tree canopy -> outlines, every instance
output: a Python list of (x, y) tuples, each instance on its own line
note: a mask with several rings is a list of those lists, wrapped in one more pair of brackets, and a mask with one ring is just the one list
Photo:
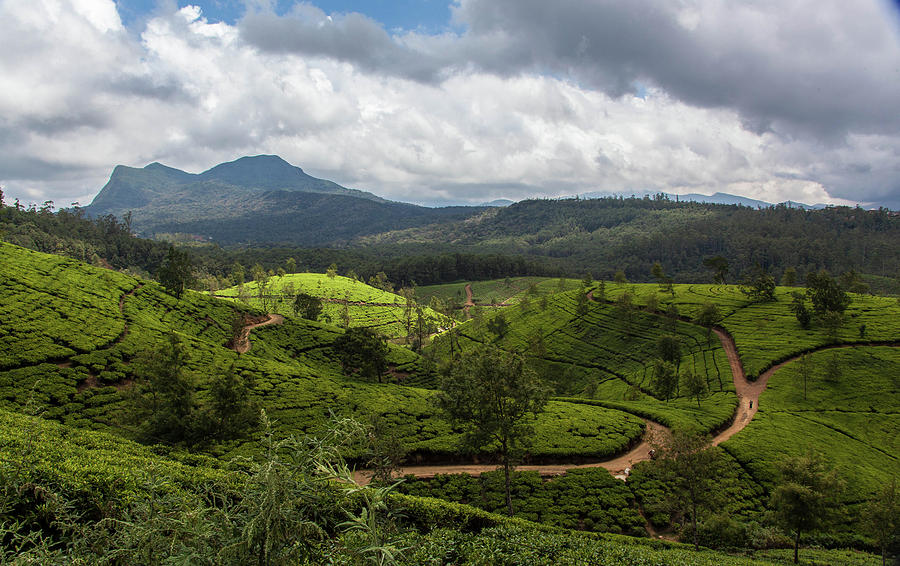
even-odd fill
[(835, 515), (835, 501), (843, 485), (836, 472), (827, 465), (819, 454), (809, 452), (805, 455), (787, 458), (780, 465), (781, 481), (772, 495), (772, 503), (777, 523), (794, 534), (794, 563), (798, 563), (798, 551), (802, 534), (828, 525)]
[(178, 250), (174, 246), (170, 246), (168, 253), (158, 273), (158, 279), (168, 292), (177, 297), (181, 297), (185, 289), (191, 285), (193, 279), (192, 272), (192, 263), (188, 252)]
[(357, 375), (364, 379), (382, 382), (387, 369), (387, 360), (388, 348), (384, 339), (379, 336), (371, 329), (362, 327), (353, 327), (348, 329), (334, 341), (334, 347), (338, 354), (342, 364), (344, 372), (350, 375)]

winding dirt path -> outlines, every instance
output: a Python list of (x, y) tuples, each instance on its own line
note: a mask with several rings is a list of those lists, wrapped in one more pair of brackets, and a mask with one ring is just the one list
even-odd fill
[(463, 305), (463, 309), (466, 315), (467, 319), (472, 317), (471, 316), (469, 311), (470, 307), (476, 306), (473, 299), (473, 292), (470, 284), (465, 284), (466, 301)]
[[(728, 357), (734, 378), (734, 384), (739, 403), (734, 419), (730, 426), (716, 435), (712, 441), (713, 445), (718, 445), (726, 441), (746, 427), (758, 411), (759, 403), (759, 398), (765, 389), (770, 378), (782, 367), (801, 358), (805, 354), (799, 354), (791, 357), (770, 367), (760, 375), (756, 381), (748, 381), (733, 339), (725, 330), (719, 327), (714, 327), (713, 331), (717, 334)], [(811, 353), (834, 349), (839, 349), (859, 347), (900, 347), (900, 342), (884, 341), (824, 345), (804, 353)]]
[(249, 338), (250, 333), (253, 329), (264, 326), (274, 324), (282, 324), (285, 318), (279, 314), (268, 314), (264, 317), (244, 326), (238, 338), (234, 342), (232, 348), (241, 355), (250, 350), (251, 344)]
[[(718, 445), (726, 441), (747, 426), (758, 410), (759, 397), (765, 389), (769, 380), (780, 368), (800, 358), (803, 354), (794, 356), (774, 365), (761, 374), (756, 381), (748, 381), (734, 341), (730, 334), (722, 328), (714, 327), (714, 331), (719, 339), (728, 358), (739, 403), (732, 423), (712, 438), (712, 445)], [(563, 475), (570, 469), (602, 467), (621, 480), (626, 478), (625, 470), (638, 462), (649, 460), (651, 446), (660, 442), (669, 432), (668, 428), (658, 423), (646, 420), (647, 427), (643, 440), (623, 454), (606, 460), (583, 464), (522, 465), (515, 468), (524, 471), (536, 471), (546, 478)], [(485, 464), (453, 464), (443, 465), (408, 466), (400, 470), (401, 475), (411, 474), (423, 478), (431, 478), (438, 474), (450, 474), (461, 473), (476, 475), (497, 469), (497, 465)], [(874, 345), (900, 347), (899, 342), (874, 342), (870, 343), (842, 344), (821, 346), (813, 351)], [(369, 472), (362, 470), (355, 473), (356, 480), (364, 484), (369, 482)]]
[(714, 326), (713, 330), (718, 337), (727, 356), (732, 372), (734, 385), (739, 402), (735, 416), (730, 426), (716, 435), (711, 442), (714, 446), (726, 441), (747, 426), (758, 410), (759, 397), (764, 390), (770, 377), (780, 368), (797, 357), (791, 358), (772, 367), (759, 376), (755, 382), (748, 381), (733, 339), (723, 328)]
[[(571, 464), (517, 465), (515, 469), (519, 471), (535, 471), (544, 477), (551, 477), (564, 475), (567, 470), (586, 468), (602, 468), (606, 469), (615, 475), (624, 475), (626, 468), (630, 468), (637, 462), (650, 459), (649, 453), (651, 449), (650, 445), (668, 433), (668, 428), (652, 421), (646, 421), (647, 427), (643, 439), (627, 452), (609, 459), (600, 461), (580, 464)], [(422, 478), (431, 478), (438, 474), (466, 474), (476, 476), (482, 473), (498, 469), (498, 464), (450, 464), (443, 465), (405, 466), (398, 472), (401, 476), (409, 474)], [(366, 470), (356, 471), (355, 478), (361, 483), (369, 483), (369, 474)]]

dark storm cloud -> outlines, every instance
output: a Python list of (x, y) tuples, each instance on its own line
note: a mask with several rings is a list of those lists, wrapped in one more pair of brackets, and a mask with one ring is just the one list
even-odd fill
[(753, 2), (732, 4), (725, 10), (705, 2), (661, 3), (653, 0), (601, 1), (560, 0), (551, 3), (540, 0), (474, 0), (463, 2), (456, 16), (468, 25), (472, 37), (505, 37), (507, 49), (483, 56), (481, 65), (490, 69), (547, 69), (568, 74), (589, 85), (615, 95), (632, 89), (636, 80), (657, 85), (684, 102), (703, 107), (723, 107), (736, 109), (752, 131), (766, 131), (775, 127), (788, 133), (808, 133), (820, 137), (842, 136), (845, 132), (895, 132), (900, 124), (900, 113), (884, 111), (900, 99), (900, 50), (894, 28), (880, 20), (885, 15), (876, 3)]
[[(616, 97), (654, 86), (674, 99), (696, 107), (735, 111), (746, 131), (774, 136), (785, 144), (800, 144), (811, 150), (841, 151), (853, 135), (877, 135), (895, 138), (900, 132), (900, 113), (893, 110), (900, 99), (900, 44), (895, 9), (881, 0), (862, 2), (796, 0), (789, 2), (762, 0), (734, 3), (705, 0), (683, 0), (679, 2), (599, 0), (462, 0), (452, 9), (461, 33), (429, 36), (413, 34), (392, 36), (374, 21), (356, 13), (332, 18), (307, 3), (288, 16), (263, 13), (248, 14), (240, 24), (243, 39), (262, 50), (328, 57), (351, 63), (364, 71), (434, 84), (456, 74), (474, 71), (509, 77), (527, 73), (567, 78), (582, 87)], [(858, 147), (851, 162), (865, 164), (872, 158), (879, 162), (868, 170), (840, 163), (826, 173), (806, 175), (806, 179), (824, 182), (833, 196), (857, 200), (886, 198), (898, 190), (888, 179), (894, 172), (890, 164)]]
[(179, 81), (172, 79), (160, 79), (155, 77), (136, 75), (116, 75), (111, 77), (105, 87), (108, 92), (116, 94), (123, 94), (137, 97), (157, 100), (165, 102), (195, 102), (194, 97), (187, 93)]
[(330, 19), (312, 7), (282, 18), (271, 13), (250, 14), (240, 23), (243, 39), (265, 50), (327, 56), (354, 63), (367, 70), (431, 83), (461, 69), (474, 69), (505, 76), (526, 72), (567, 76), (586, 86), (616, 96), (635, 91), (637, 82), (657, 85), (679, 100), (702, 107), (731, 108), (739, 112), (748, 129), (757, 133), (776, 129), (789, 135), (805, 135), (838, 139), (848, 131), (893, 132), (900, 126), (900, 113), (884, 111), (900, 99), (900, 52), (894, 26), (883, 22), (885, 6), (876, 3), (750, 2), (721, 7), (720, 3), (598, 0), (589, 3), (582, 0), (465, 0), (455, 10), (455, 19), (467, 29), (462, 35), (392, 37), (374, 21), (356, 13)]
[(399, 44), (375, 21), (356, 12), (331, 18), (315, 8), (305, 6), (289, 15), (281, 17), (269, 12), (247, 14), (240, 23), (241, 36), (248, 42), (265, 51), (295, 53), (316, 56), (324, 56), (352, 63), (366, 70), (398, 76), (422, 82), (433, 82), (439, 80), (444, 64), (428, 55), (414, 51)]

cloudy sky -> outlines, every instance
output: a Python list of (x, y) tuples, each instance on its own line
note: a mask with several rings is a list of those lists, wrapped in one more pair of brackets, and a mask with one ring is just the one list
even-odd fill
[(154, 160), (195, 173), (244, 155), (277, 154), (311, 174), (394, 199), (422, 203), (472, 202), (605, 191), (727, 192), (770, 201), (878, 203), (900, 209), (900, 8), (890, 0), (361, 0), (296, 2), (292, 0), (0, 0), (0, 184), (7, 196), (27, 202), (88, 203), (117, 164), (141, 167)]

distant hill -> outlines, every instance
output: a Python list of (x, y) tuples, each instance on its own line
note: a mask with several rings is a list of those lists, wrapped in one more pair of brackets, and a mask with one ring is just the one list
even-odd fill
[(221, 164), (199, 174), (192, 174), (154, 162), (141, 169), (117, 165), (106, 184), (84, 212), (95, 217), (111, 214), (121, 218), (131, 211), (131, 226), (138, 233), (148, 236), (164, 233), (189, 233), (211, 238), (223, 244), (273, 242), (306, 245), (321, 245), (369, 234), (465, 218), (483, 210), (476, 207), (429, 208), (389, 201), (370, 193), (343, 187), (331, 181), (313, 177), (277, 156), (259, 155)]
[[(680, 202), (693, 202), (728, 205), (737, 205), (755, 208), (764, 208), (772, 206), (774, 203), (733, 194), (718, 192), (708, 195), (698, 193), (680, 194), (645, 191), (619, 192), (593, 192), (580, 194), (580, 198), (587, 198), (591, 199), (617, 197), (652, 197), (658, 194), (663, 195), (670, 200)], [(809, 205), (792, 201), (780, 203), (792, 208), (809, 209), (819, 209), (826, 208), (824, 204)]]
[(260, 155), (251, 157), (243, 157), (234, 161), (220, 164), (199, 174), (192, 174), (154, 162), (140, 169), (119, 165), (115, 167), (109, 180), (87, 209), (93, 214), (100, 214), (119, 209), (132, 210), (142, 208), (155, 201), (190, 196), (196, 193), (208, 193), (213, 186), (224, 186), (257, 194), (274, 190), (348, 195), (375, 201), (385, 201), (378, 196), (362, 191), (345, 188), (331, 181), (316, 178), (309, 175), (275, 155)]
[(514, 204), (514, 201), (507, 199), (498, 199), (491, 201), (482, 203), (478, 206), (493, 207), (505, 207)]

